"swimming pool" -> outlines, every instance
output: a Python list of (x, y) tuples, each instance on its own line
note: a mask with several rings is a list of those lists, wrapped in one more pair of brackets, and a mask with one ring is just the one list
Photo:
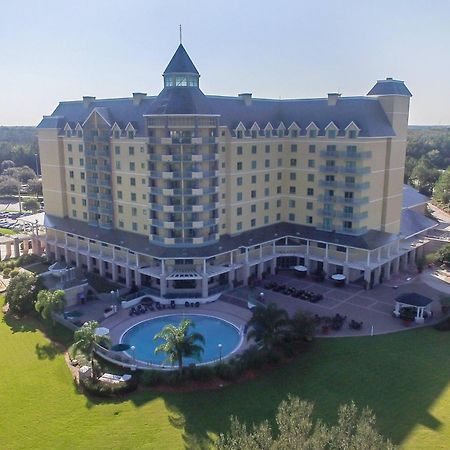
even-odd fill
[(154, 341), (153, 337), (162, 330), (165, 325), (170, 324), (178, 326), (183, 319), (187, 319), (195, 324), (195, 328), (189, 329), (203, 335), (205, 339), (204, 351), (200, 361), (193, 358), (183, 358), (183, 365), (195, 364), (211, 362), (225, 357), (237, 349), (241, 342), (241, 334), (236, 326), (224, 320), (211, 316), (196, 314), (178, 314), (163, 316), (141, 322), (128, 329), (121, 337), (121, 342), (135, 347), (135, 359), (157, 365), (165, 364), (168, 365), (171, 363), (164, 363), (166, 356), (164, 353), (155, 354), (155, 348), (163, 342), (162, 340)]

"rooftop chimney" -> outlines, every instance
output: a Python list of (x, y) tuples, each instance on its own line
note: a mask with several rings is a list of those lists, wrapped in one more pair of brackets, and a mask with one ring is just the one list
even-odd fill
[(133, 104), (135, 105), (139, 105), (142, 99), (146, 97), (148, 95), (145, 93), (136, 92), (132, 94), (133, 96)]
[(84, 107), (88, 108), (91, 104), (96, 98), (97, 97), (89, 96), (83, 96), (83, 103)]
[(242, 93), (237, 95), (242, 99), (243, 99), (245, 106), (247, 106), (251, 105), (252, 101), (252, 93)]
[(341, 96), (341, 94), (339, 93), (328, 93), (328, 105), (331, 106), (335, 106), (338, 100)]

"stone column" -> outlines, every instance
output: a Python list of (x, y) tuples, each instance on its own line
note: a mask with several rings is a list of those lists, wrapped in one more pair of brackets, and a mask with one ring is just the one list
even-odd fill
[(166, 295), (167, 291), (167, 282), (165, 274), (160, 277), (160, 296), (163, 297)]
[(97, 264), (98, 262), (100, 276), (105, 277), (105, 267), (103, 259), (100, 257), (98, 258), (97, 259)]
[(407, 254), (404, 254), (400, 256), (400, 269), (401, 271), (405, 271), (407, 270), (408, 262), (408, 258)]
[(132, 275), (130, 267), (127, 266), (125, 269), (126, 286), (129, 288), (133, 287), (132, 286)]
[(90, 254), (88, 252), (87, 257), (87, 268), (88, 272), (92, 273), (93, 267), (92, 258)]
[(117, 282), (118, 278), (117, 264), (113, 263), (112, 264), (112, 280), (115, 282)]
[(228, 284), (229, 282), (229, 287), (232, 288), (234, 287), (235, 273), (235, 269), (230, 269), (229, 273), (229, 277)]
[(11, 256), (11, 248), (12, 244), (11, 241), (7, 241), (5, 245), (6, 249), (5, 259), (9, 259)]
[(137, 287), (141, 288), (142, 286), (142, 278), (141, 274), (138, 270), (138, 268), (136, 268), (135, 271), (135, 283)]
[(34, 235), (31, 242), (32, 248), (32, 254), (37, 255), (39, 255), (39, 247), (40, 249), (38, 238), (35, 236)]
[(344, 263), (343, 266), (343, 274), (346, 278), (345, 279), (345, 284), (349, 284), (350, 280), (349, 278), (350, 270), (347, 264)]
[(327, 258), (324, 258), (323, 261), (323, 270), (326, 275), (329, 275), (329, 264)]
[(370, 289), (371, 274), (371, 270), (370, 267), (366, 267), (365, 271), (364, 272), (364, 280), (366, 285), (365, 287), (366, 289)]
[(18, 238), (14, 238), (14, 255), (15, 257), (19, 257), (20, 255), (20, 245), (19, 240)]
[(390, 280), (391, 276), (391, 261), (389, 261), (385, 264), (384, 269), (384, 278), (386, 281)]
[(262, 273), (264, 269), (264, 263), (261, 262), (259, 263), (258, 264), (257, 279), (260, 280), (262, 280)]
[(272, 275), (275, 274), (276, 270), (276, 262), (277, 260), (276, 255), (270, 262), (270, 272)]
[(202, 297), (204, 298), (208, 297), (208, 278), (204, 273), (201, 282), (202, 280)]
[(244, 263), (242, 267), (243, 267), (243, 284), (244, 286), (248, 286), (248, 280), (250, 271), (249, 266), (247, 263)]
[(380, 284), (381, 266), (379, 266), (375, 268), (374, 273), (374, 280), (373, 285), (374, 287)]
[(398, 255), (397, 258), (396, 256), (392, 262), (393, 266), (393, 274), (398, 274), (399, 272), (400, 261), (400, 257)]
[(23, 248), (22, 253), (23, 255), (27, 255), (29, 251), (29, 243), (28, 239), (25, 239), (23, 240), (22, 241)]

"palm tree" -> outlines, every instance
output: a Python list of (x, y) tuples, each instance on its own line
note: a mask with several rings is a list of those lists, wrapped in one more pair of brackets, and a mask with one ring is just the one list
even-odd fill
[(110, 343), (110, 338), (107, 336), (101, 336), (97, 335), (95, 331), (99, 326), (98, 322), (94, 321), (90, 321), (83, 324), (79, 329), (75, 331), (74, 336), (74, 341), (73, 347), (74, 351), (80, 351), (84, 353), (89, 359), (91, 364), (91, 368), (93, 369), (93, 356), (94, 350), (96, 345), (108, 346)]
[(315, 330), (315, 324), (313, 319), (311, 315), (298, 310), (290, 320), (289, 323), (290, 329), (294, 337), (299, 340), (306, 339), (310, 339), (314, 336)]
[(258, 342), (262, 342), (262, 343), (266, 349), (271, 350), (274, 344), (279, 341), (286, 331), (286, 327), (288, 324), (288, 315), (286, 311), (280, 308), (274, 303), (270, 303), (266, 306), (257, 306), (252, 309), (253, 314), (247, 325), (252, 328), (247, 335), (247, 340), (253, 338)]
[(47, 290), (42, 290), (38, 293), (35, 305), (36, 311), (46, 320), (51, 318), (53, 324), (55, 323), (53, 315), (55, 313), (59, 313), (63, 312), (65, 304), (64, 291), (62, 290), (57, 290), (52, 292)]
[(205, 348), (197, 343), (205, 344), (205, 340), (204, 336), (196, 332), (189, 333), (189, 329), (195, 327), (195, 324), (189, 320), (183, 319), (178, 327), (172, 324), (166, 325), (159, 333), (154, 336), (154, 340), (163, 339), (165, 342), (159, 345), (155, 350), (155, 354), (160, 353), (165, 353), (167, 356), (166, 361), (170, 362), (173, 365), (176, 361), (181, 372), (183, 370), (183, 357), (194, 357), (199, 360)]

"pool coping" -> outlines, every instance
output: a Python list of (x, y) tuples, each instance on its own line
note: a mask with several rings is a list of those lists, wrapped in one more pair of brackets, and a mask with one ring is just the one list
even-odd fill
[[(239, 335), (239, 343), (233, 350), (233, 351), (220, 358), (205, 362), (193, 363), (197, 366), (203, 366), (216, 364), (228, 359), (240, 350), (243, 345), (245, 335), (242, 329), (235, 324), (226, 319), (210, 314), (195, 313), (185, 314), (185, 315), (192, 316), (199, 316), (217, 319), (230, 325), (236, 329)], [(140, 364), (149, 368), (153, 368), (157, 370), (165, 370), (178, 369), (178, 365), (174, 365), (156, 364), (141, 360), (134, 357), (127, 352), (123, 352), (133, 361), (134, 365)], [(119, 339), (119, 343), (122, 343), (123, 336), (131, 329), (143, 323), (167, 317), (177, 316), (182, 316), (182, 314), (173, 313), (175, 314), (167, 314), (151, 317), (135, 323), (122, 332)]]

